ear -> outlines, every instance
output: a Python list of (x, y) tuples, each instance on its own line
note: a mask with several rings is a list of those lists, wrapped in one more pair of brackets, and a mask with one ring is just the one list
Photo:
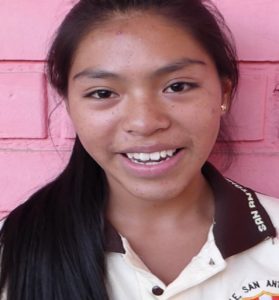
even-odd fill
[(221, 79), (222, 91), (222, 102), (221, 104), (222, 114), (224, 114), (228, 111), (229, 111), (231, 103), (232, 93), (232, 82), (229, 78), (225, 77), (226, 78)]

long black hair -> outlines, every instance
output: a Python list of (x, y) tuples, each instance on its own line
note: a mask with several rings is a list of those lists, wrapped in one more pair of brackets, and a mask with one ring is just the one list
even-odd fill
[[(0, 233), (2, 258), (0, 278), (0, 290), (7, 293), (7, 300), (109, 300), (106, 288), (106, 274), (104, 238), (105, 210), (109, 192), (105, 175), (102, 169), (85, 150), (77, 137), (69, 163), (63, 172), (55, 180), (44, 187), (32, 196), (23, 204), (10, 213), (5, 222)], [(230, 33), (217, 9), (209, 1), (195, 0), (81, 0), (73, 8), (66, 17), (59, 28), (48, 55), (47, 64), (47, 70), (50, 83), (67, 102), (68, 77), (77, 49), (82, 39), (92, 30), (97, 30), (105, 21), (109, 21), (116, 14), (123, 14), (135, 11), (151, 12), (162, 16), (191, 33), (201, 44), (214, 61), (220, 77), (231, 80), (234, 92), (238, 81), (238, 72), (235, 51), (230, 39)]]

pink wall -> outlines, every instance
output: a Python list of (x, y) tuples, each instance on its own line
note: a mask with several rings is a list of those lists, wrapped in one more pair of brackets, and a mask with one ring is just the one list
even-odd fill
[[(59, 100), (47, 84), (44, 72), (43, 63), (52, 33), (65, 13), (75, 1), (67, 0), (29, 1), (2, 0), (0, 12), (0, 39), (1, 43), (0, 52), (0, 186), (1, 195), (0, 215), (4, 215), (21, 202), (39, 187), (55, 176), (67, 161), (72, 144), (72, 129), (64, 109), (60, 107), (52, 113), (48, 124), (48, 117)], [(279, 179), (279, 35), (279, 0), (214, 0), (225, 16), (235, 35), (238, 47), (241, 70), (241, 80), (240, 87), (233, 110), (233, 116), (237, 125), (233, 129), (233, 141), (237, 155), (233, 167), (226, 171), (226, 175), (259, 191), (279, 197), (278, 183)], [(212, 155), (212, 160), (220, 167), (221, 147)]]

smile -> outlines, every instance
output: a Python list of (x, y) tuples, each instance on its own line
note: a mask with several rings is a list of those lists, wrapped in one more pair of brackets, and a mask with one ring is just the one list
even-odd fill
[(179, 150), (180, 149), (173, 149), (171, 150), (165, 150), (156, 152), (148, 153), (127, 153), (126, 156), (133, 162), (139, 164), (150, 165), (154, 165), (159, 164), (169, 159), (175, 155)]

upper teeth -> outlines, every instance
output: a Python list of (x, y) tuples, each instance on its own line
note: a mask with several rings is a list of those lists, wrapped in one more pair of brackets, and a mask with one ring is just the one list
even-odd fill
[(128, 158), (130, 159), (144, 161), (158, 161), (163, 158), (170, 157), (172, 157), (176, 151), (176, 149), (172, 150), (164, 150), (159, 152), (147, 153), (127, 153)]

